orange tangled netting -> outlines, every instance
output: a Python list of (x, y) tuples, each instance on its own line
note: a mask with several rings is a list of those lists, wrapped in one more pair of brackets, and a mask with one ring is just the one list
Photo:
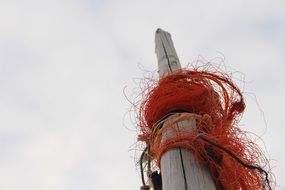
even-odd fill
[[(247, 190), (270, 189), (268, 174), (260, 166), (267, 167), (267, 161), (256, 144), (246, 136), (246, 132), (241, 131), (236, 125), (238, 118), (243, 112), (245, 108), (244, 100), (241, 92), (227, 75), (205, 71), (192, 70), (180, 70), (161, 79), (152, 87), (148, 91), (139, 108), (139, 121), (140, 131), (139, 140), (145, 142), (149, 147), (149, 154), (160, 168), (160, 159), (164, 152), (172, 148), (182, 147), (191, 150), (198, 161), (209, 169), (218, 189), (234, 190), (239, 189)], [(192, 130), (176, 127), (178, 122), (193, 119), (196, 124), (196, 128)], [(173, 133), (169, 139), (164, 139), (163, 134), (170, 129)]]

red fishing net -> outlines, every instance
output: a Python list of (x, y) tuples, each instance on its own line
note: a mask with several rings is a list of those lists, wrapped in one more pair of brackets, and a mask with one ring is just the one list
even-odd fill
[[(155, 161), (157, 166), (160, 167), (160, 161), (161, 157), (168, 149), (180, 147), (191, 150), (196, 159), (203, 165), (209, 168), (210, 172), (218, 190), (234, 190), (238, 189), (247, 190), (270, 189), (268, 173), (262, 168), (268, 166), (268, 162), (256, 144), (248, 137), (244, 131), (237, 127), (237, 122), (245, 108), (244, 100), (241, 92), (228, 76), (224, 74), (211, 72), (194, 70), (180, 70), (161, 79), (153, 86), (149, 87), (139, 108), (139, 121), (140, 131), (139, 140), (145, 142), (149, 147), (149, 155)], [(193, 129), (177, 127), (177, 123), (181, 122), (187, 120), (194, 120), (196, 127)], [(168, 130), (172, 132), (167, 139), (164, 137)]]

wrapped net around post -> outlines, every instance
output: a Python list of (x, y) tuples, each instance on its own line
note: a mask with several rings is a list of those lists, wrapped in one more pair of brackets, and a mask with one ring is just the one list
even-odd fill
[[(140, 133), (138, 139), (146, 143), (149, 148), (148, 153), (159, 168), (161, 157), (167, 150), (180, 147), (191, 150), (199, 163), (208, 167), (218, 190), (234, 190), (238, 189), (247, 190), (271, 189), (270, 180), (270, 175), (261, 167), (268, 167), (268, 162), (259, 148), (241, 129), (237, 127), (237, 121), (245, 109), (245, 105), (242, 93), (227, 75), (220, 73), (215, 73), (206, 71), (192, 70), (184, 69), (171, 74), (161, 79), (153, 86), (149, 87), (139, 108), (138, 113), (139, 125)], [(196, 123), (196, 128), (192, 131), (174, 128), (176, 123), (192, 118), (194, 118)], [(172, 131), (174, 135), (166, 140), (162, 140), (164, 133), (169, 130)]]

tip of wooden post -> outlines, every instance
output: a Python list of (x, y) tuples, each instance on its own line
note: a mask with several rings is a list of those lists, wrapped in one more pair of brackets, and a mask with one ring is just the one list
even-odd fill
[(157, 55), (158, 63), (158, 71), (160, 78), (173, 72), (179, 69), (181, 69), (181, 66), (175, 49), (173, 43), (170, 33), (158, 28), (156, 31), (155, 38), (155, 42), (156, 46), (155, 51)]
[(163, 31), (161, 28), (158, 28), (156, 31), (156, 33), (159, 33)]
[(165, 33), (168, 35), (170, 35), (170, 33), (160, 28), (159, 27), (156, 31), (156, 34)]

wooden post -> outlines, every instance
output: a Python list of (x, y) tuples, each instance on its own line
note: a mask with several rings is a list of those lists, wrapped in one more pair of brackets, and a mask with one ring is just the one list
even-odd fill
[[(201, 166), (195, 159), (193, 155), (190, 150), (185, 149), (181, 148), (172, 149), (163, 154), (161, 161), (161, 168), (162, 182), (163, 190), (214, 190), (216, 189), (212, 178), (207, 168)], [(160, 78), (167, 75), (172, 72), (181, 69), (181, 66), (172, 41), (171, 36), (168, 32), (158, 29), (155, 36), (156, 51), (158, 62), (158, 71)], [(186, 127), (190, 132), (196, 126), (195, 119), (191, 118), (192, 119), (185, 120), (176, 124), (176, 128), (182, 128), (185, 130)], [(163, 136), (162, 141), (167, 139), (172, 135), (172, 131), (167, 131)]]

